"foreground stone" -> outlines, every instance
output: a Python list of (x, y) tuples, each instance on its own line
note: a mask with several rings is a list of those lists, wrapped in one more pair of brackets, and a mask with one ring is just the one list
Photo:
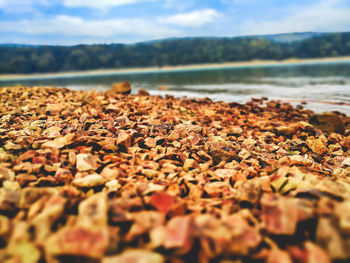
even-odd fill
[(290, 104), (277, 101), (253, 100), (245, 104), (213, 102), (208, 99), (193, 99), (152, 96), (142, 90), (136, 95), (126, 95), (129, 84), (122, 84), (125, 90), (102, 92), (91, 91), (87, 92), (49, 87), (0, 87), (0, 262), (123, 262), (177, 262), (327, 262), (334, 261), (349, 262), (350, 255), (350, 137), (343, 133), (342, 125), (349, 126), (350, 118), (340, 114), (315, 115), (312, 111), (293, 108)]

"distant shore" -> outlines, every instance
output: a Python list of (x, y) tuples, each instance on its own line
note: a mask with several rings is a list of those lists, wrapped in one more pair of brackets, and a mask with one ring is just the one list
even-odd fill
[(350, 56), (345, 56), (343, 57), (330, 57), (324, 58), (302, 59), (293, 58), (280, 61), (272, 60), (259, 60), (235, 62), (197, 64), (173, 66), (155, 67), (133, 68), (107, 69), (102, 69), (82, 71), (63, 72), (55, 73), (46, 73), (24, 74), (0, 74), (0, 81), (24, 80), (37, 79), (73, 78), (92, 76), (120, 75), (125, 74), (146, 73), (167, 72), (208, 69), (229, 68), (259, 67), (270, 66), (297, 65), (337, 63), (350, 62)]

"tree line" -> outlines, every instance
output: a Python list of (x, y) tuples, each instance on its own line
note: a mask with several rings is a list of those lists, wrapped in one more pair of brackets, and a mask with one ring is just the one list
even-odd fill
[(309, 58), (330, 57), (350, 55), (350, 33), (327, 33), (303, 40), (292, 42), (280, 42), (261, 37), (208, 38), (192, 38), (172, 39), (132, 44), (114, 44), (63, 46), (27, 46), (5, 45), (0, 46), (0, 73), (39, 73), (83, 70), (156, 66), (157, 67), (177, 65), (242, 61), (247, 61), (255, 59), (272, 60), (281, 60), (289, 58)]

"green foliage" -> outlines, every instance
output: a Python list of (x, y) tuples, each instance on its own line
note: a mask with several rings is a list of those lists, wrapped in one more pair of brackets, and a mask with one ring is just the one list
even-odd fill
[(292, 42), (279, 42), (263, 37), (210, 38), (194, 38), (172, 39), (128, 45), (117, 44), (107, 45), (80, 45), (67, 47), (59, 46), (0, 46), (0, 73), (17, 73), (52, 72), (97, 69), (160, 66), (241, 61), (247, 61), (255, 59), (261, 59), (282, 60), (288, 58), (313, 58), (350, 55), (350, 33), (331, 33), (321, 34), (304, 40)]

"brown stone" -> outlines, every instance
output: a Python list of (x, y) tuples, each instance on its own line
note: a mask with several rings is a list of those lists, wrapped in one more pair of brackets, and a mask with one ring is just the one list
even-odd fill
[(316, 243), (324, 249), (332, 259), (336, 259), (341, 260), (348, 259), (350, 256), (349, 247), (349, 243), (348, 238), (344, 238), (344, 236), (341, 232), (335, 220), (330, 218), (320, 218), (318, 222), (316, 233)]
[(192, 221), (191, 217), (187, 216), (177, 216), (179, 217), (174, 217), (170, 220), (166, 226), (166, 237), (164, 241), (164, 247), (167, 249), (179, 249), (185, 254), (191, 250), (193, 241), (191, 234), (192, 225)]
[(326, 152), (327, 152), (327, 148), (324, 144), (321, 139), (315, 139), (309, 138), (311, 139), (307, 139), (306, 142), (307, 145), (314, 153), (322, 155), (323, 154)]
[(310, 117), (310, 123), (316, 128), (321, 130), (324, 132), (329, 133), (329, 134), (334, 132), (337, 133), (344, 134), (345, 130), (345, 126), (343, 122), (338, 115), (337, 115), (333, 113), (324, 113), (320, 114), (316, 114)]
[(184, 171), (188, 171), (197, 167), (199, 167), (198, 162), (196, 160), (192, 159), (186, 159), (184, 163), (183, 168)]
[(234, 150), (232, 146), (228, 143), (227, 143), (219, 137), (215, 138), (213, 138), (213, 140), (206, 143), (205, 145), (205, 149), (207, 149), (209, 154), (212, 158), (215, 164), (217, 164), (221, 162), (222, 161), (227, 161), (225, 162), (232, 161), (235, 157), (236, 159), (237, 155)]
[(149, 96), (150, 95), (148, 91), (144, 89), (141, 88), (140, 90), (139, 88), (138, 95), (143, 96)]
[(123, 81), (125, 82), (114, 83), (111, 90), (110, 89), (109, 93), (124, 94), (130, 94), (131, 92), (131, 84), (128, 82)]
[(296, 199), (288, 198), (276, 195), (277, 194), (264, 194), (261, 199), (262, 211), (262, 218), (263, 226), (269, 234), (284, 235), (293, 235), (296, 229), (298, 221), (298, 204)]

